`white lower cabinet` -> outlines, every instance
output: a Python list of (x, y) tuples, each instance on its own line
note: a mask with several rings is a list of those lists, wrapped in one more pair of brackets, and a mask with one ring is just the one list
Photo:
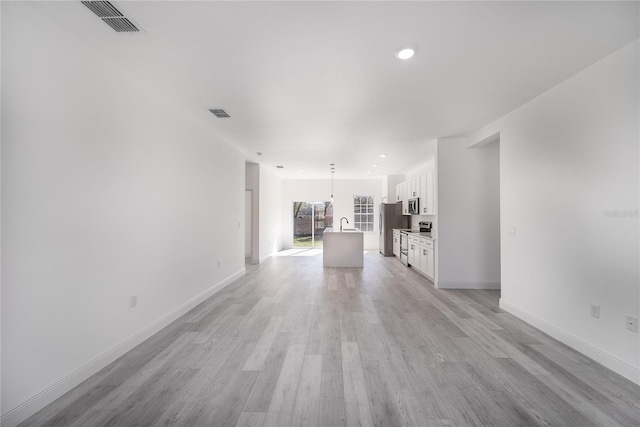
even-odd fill
[(433, 280), (434, 278), (434, 253), (433, 249), (422, 247), (421, 250), (421, 261), (420, 265), (422, 268), (422, 272), (428, 277)]
[(411, 236), (409, 238), (409, 251), (408, 255), (409, 265), (432, 280), (434, 280), (434, 241), (429, 239)]
[(435, 276), (435, 263), (434, 250), (426, 247), (425, 252), (425, 273), (430, 279), (434, 280)]
[(401, 256), (400, 255), (400, 232), (398, 231), (393, 231), (393, 255), (397, 257)]
[(423, 272), (423, 256), (422, 258), (423, 247), (416, 243), (414, 259), (415, 262), (413, 266), (417, 271)]
[(418, 256), (417, 244), (413, 241), (413, 237), (409, 236), (408, 247), (408, 262), (411, 267), (416, 268), (417, 264), (416, 260)]

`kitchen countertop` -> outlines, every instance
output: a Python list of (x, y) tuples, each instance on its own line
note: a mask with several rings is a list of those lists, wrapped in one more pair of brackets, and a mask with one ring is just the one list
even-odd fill
[(426, 238), (431, 240), (435, 240), (436, 239), (432, 237), (432, 233), (428, 232), (423, 232), (413, 231), (408, 233), (409, 234), (416, 235), (419, 237), (421, 237)]
[(436, 239), (432, 237), (432, 233), (428, 232), (420, 232), (419, 230), (411, 229), (392, 229), (402, 232), (420, 237), (421, 237), (436, 241), (434, 240)]

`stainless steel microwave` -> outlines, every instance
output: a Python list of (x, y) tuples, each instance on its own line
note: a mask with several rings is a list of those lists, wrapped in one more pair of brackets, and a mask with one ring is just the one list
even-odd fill
[(418, 197), (413, 199), (409, 199), (408, 202), (408, 208), (409, 214), (418, 214), (420, 213), (419, 208), (419, 201)]

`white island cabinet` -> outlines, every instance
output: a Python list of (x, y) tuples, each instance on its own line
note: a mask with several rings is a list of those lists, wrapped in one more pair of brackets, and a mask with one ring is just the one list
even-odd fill
[(347, 229), (343, 231), (336, 231), (332, 228), (326, 228), (323, 234), (323, 267), (363, 267), (364, 263), (364, 233), (356, 229)]

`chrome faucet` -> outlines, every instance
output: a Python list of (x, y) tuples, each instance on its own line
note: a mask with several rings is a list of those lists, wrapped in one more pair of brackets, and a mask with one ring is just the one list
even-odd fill
[(349, 223), (349, 222), (347, 218), (346, 217), (342, 217), (340, 220), (340, 230), (342, 233), (343, 229), (342, 220), (344, 219), (347, 223), (348, 225)]

